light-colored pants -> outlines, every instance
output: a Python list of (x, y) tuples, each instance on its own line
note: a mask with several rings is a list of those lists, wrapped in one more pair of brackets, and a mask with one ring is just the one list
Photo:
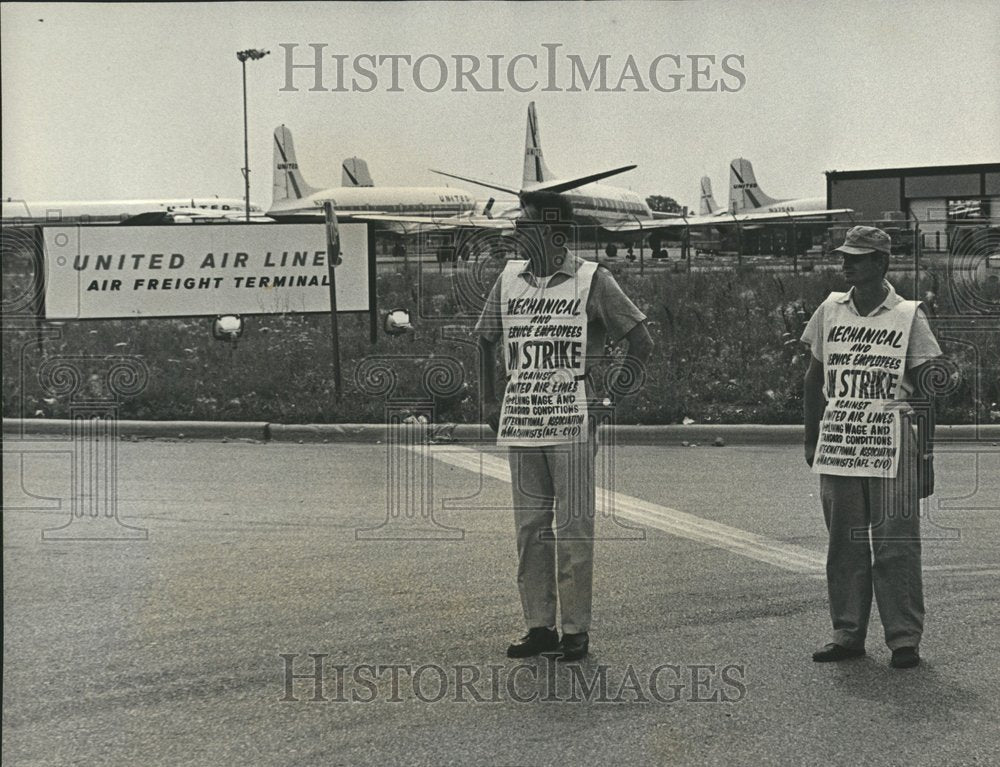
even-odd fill
[(911, 430), (904, 427), (899, 469), (896, 478), (889, 479), (820, 475), (821, 501), (829, 536), (827, 579), (834, 643), (851, 648), (861, 648), (865, 642), (873, 590), (889, 649), (919, 645), (924, 623), (916, 443)]
[(591, 618), (595, 504), (595, 467), (596, 441), (592, 436), (590, 441), (543, 447), (510, 447), (509, 451), (518, 557), (517, 581), (527, 628), (556, 626), (557, 593), (563, 633), (588, 632)]

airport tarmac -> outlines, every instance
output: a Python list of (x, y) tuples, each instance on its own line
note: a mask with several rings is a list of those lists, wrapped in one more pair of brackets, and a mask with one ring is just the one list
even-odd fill
[[(938, 491), (924, 520), (927, 622), (919, 668), (893, 671), (874, 618), (866, 658), (839, 664), (813, 664), (809, 655), (829, 631), (823, 570), (825, 537), (814, 476), (805, 468), (798, 445), (712, 447), (619, 446), (604, 481), (610, 501), (598, 523), (591, 656), (572, 670), (545, 660), (509, 661), (502, 651), (520, 629), (509, 482), (502, 453), (458, 445), (403, 447), (390, 467), (386, 445), (157, 441), (116, 443), (117, 521), (71, 517), (71, 443), (41, 439), (4, 442), (5, 708), (3, 754), (6, 764), (279, 765), (762, 764), (941, 765), (996, 764), (1000, 759), (995, 700), (1000, 662), (994, 654), (1000, 574), (1000, 455), (991, 443), (938, 449)], [(314, 663), (323, 662), (324, 689), (317, 697)], [(64, 540), (42, 539), (61, 527)]]

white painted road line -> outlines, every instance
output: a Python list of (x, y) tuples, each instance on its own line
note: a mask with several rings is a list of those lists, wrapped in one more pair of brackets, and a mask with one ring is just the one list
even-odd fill
[[(670, 534), (696, 541), (794, 572), (815, 575), (825, 575), (825, 555), (797, 546), (768, 538), (618, 492), (610, 492), (600, 486), (596, 489), (598, 498), (611, 498), (614, 508), (604, 511), (655, 528)], [(485, 475), (510, 483), (510, 471), (507, 461), (492, 455), (457, 445), (432, 445), (430, 449), (431, 455), (439, 461), (473, 473)], [(415, 451), (426, 449), (422, 446), (409, 448)]]
[[(693, 540), (797, 573), (825, 578), (825, 554), (755, 534), (618, 492), (611, 493), (599, 486), (597, 490), (597, 498), (611, 498), (614, 509), (605, 511), (677, 536)], [(431, 454), (435, 459), (455, 467), (510, 483), (510, 471), (507, 461), (494, 455), (455, 445), (431, 445)], [(1000, 576), (1000, 567), (996, 564), (968, 565), (960, 564), (926, 565), (923, 571), (950, 576)], [(411, 447), (414, 452), (423, 448)]]
[(924, 573), (931, 572), (942, 573), (952, 576), (970, 576), (972, 577), (985, 575), (992, 576), (1000, 576), (1000, 567), (995, 564), (985, 565), (969, 565), (956, 564), (952, 565), (932, 565), (923, 567)]

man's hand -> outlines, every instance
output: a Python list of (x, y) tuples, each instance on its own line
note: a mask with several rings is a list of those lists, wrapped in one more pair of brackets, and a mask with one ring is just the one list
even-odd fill
[(813, 441), (807, 441), (805, 445), (805, 460), (808, 466), (811, 468), (813, 464), (817, 445), (817, 443)]
[(919, 498), (922, 499), (930, 497), (934, 492), (935, 477), (933, 455), (921, 456), (918, 468)]
[(939, 379), (941, 373), (947, 371), (946, 367), (937, 367), (942, 361), (934, 359), (912, 368), (910, 372), (917, 385), (917, 395), (910, 399), (918, 413), (917, 424), (918, 477), (920, 499), (926, 498), (933, 494), (935, 481), (933, 451), (936, 422), (934, 382)]
[(622, 362), (612, 389), (612, 395), (616, 397), (628, 396), (637, 392), (644, 382), (645, 378), (645, 367), (653, 348), (653, 343), (645, 321), (635, 324), (623, 339), (627, 342), (626, 356)]
[(822, 362), (810, 354), (810, 363), (805, 374), (803, 394), (804, 406), (805, 446), (805, 459), (807, 464), (812, 467), (814, 460), (820, 433), (820, 424), (824, 407), (823, 386), (824, 375)]
[(480, 356), (480, 399), (482, 406), (482, 417), (494, 432), (498, 433), (500, 410), (500, 404), (497, 395), (495, 382), (496, 370), (497, 343), (481, 335), (478, 341)]
[(484, 409), (483, 416), (486, 422), (495, 433), (499, 433), (499, 421), (501, 410), (501, 405), (495, 399), (484, 403)]

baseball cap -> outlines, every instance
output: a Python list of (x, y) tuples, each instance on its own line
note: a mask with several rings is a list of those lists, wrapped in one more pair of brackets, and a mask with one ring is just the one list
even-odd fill
[(887, 233), (875, 227), (863, 226), (856, 226), (848, 231), (844, 243), (839, 247), (833, 250), (854, 255), (868, 254), (876, 251), (891, 255), (891, 239)]

